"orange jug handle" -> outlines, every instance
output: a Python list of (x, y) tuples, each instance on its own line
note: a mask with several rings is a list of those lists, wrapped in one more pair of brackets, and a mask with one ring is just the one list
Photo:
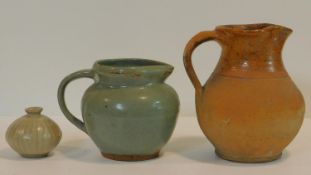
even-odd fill
[(204, 31), (197, 34), (193, 37), (190, 40), (187, 44), (184, 50), (184, 52), (183, 59), (185, 68), (188, 75), (196, 91), (196, 95), (200, 95), (202, 92), (203, 88), (197, 76), (193, 67), (192, 60), (192, 54), (195, 49), (201, 44), (205, 42), (213, 40), (218, 41), (218, 39), (217, 35), (215, 31)]

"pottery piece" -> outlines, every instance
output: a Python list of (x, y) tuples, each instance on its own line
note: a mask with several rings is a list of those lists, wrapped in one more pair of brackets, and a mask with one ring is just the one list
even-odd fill
[(30, 107), (25, 110), (27, 114), (16, 120), (11, 124), (7, 130), (6, 135), (6, 139), (11, 148), (24, 157), (29, 158), (36, 158), (45, 157), (57, 146), (61, 139), (62, 134), (60, 129), (56, 123), (48, 117), (41, 114), (43, 108), (39, 107)]
[[(202, 130), (206, 136), (216, 148), (216, 153), (224, 159), (241, 162), (265, 162), (274, 160), (280, 157), (284, 148), (291, 142), (298, 132), (302, 124), (305, 108), (304, 101), (302, 95), (289, 76), (283, 65), (281, 54), (282, 49), (286, 39), (292, 31), (291, 29), (278, 25), (262, 23), (264, 24), (232, 25), (227, 25), (219, 26), (213, 31), (207, 31), (201, 32), (194, 36), (187, 44), (184, 53), (184, 64), (188, 74), (195, 88), (196, 109), (199, 123)], [(214, 71), (203, 87), (200, 83), (191, 62), (191, 55), (195, 48), (206, 41), (215, 41), (220, 44), (222, 50), (221, 57)]]
[[(67, 119), (80, 129), (90, 136), (101, 152), (103, 156), (111, 159), (125, 161), (134, 161), (151, 159), (159, 156), (159, 152), (169, 139), (174, 129), (179, 108), (179, 100), (177, 94), (173, 88), (163, 82), (170, 75), (173, 70), (172, 66), (161, 62), (143, 59), (107, 59), (98, 61), (94, 65), (92, 69), (78, 71), (64, 78), (59, 86), (58, 97), (60, 107)], [(67, 108), (64, 98), (64, 90), (70, 81), (84, 77), (94, 79), (95, 82), (85, 92), (82, 99), (82, 115), (83, 121), (81, 121), (71, 114)]]

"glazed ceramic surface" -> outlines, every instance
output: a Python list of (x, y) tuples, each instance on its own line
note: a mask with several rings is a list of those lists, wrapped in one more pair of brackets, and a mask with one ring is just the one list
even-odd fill
[[(177, 95), (173, 88), (163, 82), (173, 71), (173, 67), (167, 64), (155, 61), (140, 59), (108, 59), (99, 61), (95, 63), (93, 69), (79, 71), (68, 76), (61, 82), (58, 93), (59, 104), (66, 117), (75, 125), (90, 136), (105, 157), (118, 160), (143, 160), (157, 157), (160, 150), (169, 139), (174, 129), (179, 108), (179, 100)], [(70, 81), (83, 77), (87, 77), (95, 80), (94, 84), (89, 87), (84, 94), (82, 101), (82, 110), (83, 122), (74, 117), (68, 110), (64, 101), (64, 92), (65, 88)]]
[[(185, 49), (184, 56), (184, 63), (188, 74), (195, 88), (196, 92), (195, 96), (197, 113), (200, 126), (207, 138), (212, 142), (216, 149), (216, 153), (224, 159), (243, 162), (262, 162), (274, 160), (280, 157), (283, 149), (291, 142), (298, 132), (302, 124), (305, 107), (303, 97), (289, 76), (285, 69), (282, 61), (281, 52), (285, 41), (292, 30), (288, 28), (277, 25), (269, 24), (250, 24), (248, 25), (230, 25), (218, 26), (215, 31), (208, 31), (202, 32), (196, 35), (190, 40)], [(214, 71), (204, 86), (201, 85), (196, 75), (191, 62), (191, 56), (194, 49), (202, 43), (212, 40), (218, 42), (222, 48), (222, 52), (221, 57)]]
[(60, 129), (56, 123), (46, 116), (41, 115), (42, 108), (38, 107), (31, 107), (26, 109), (27, 115), (24, 116), (16, 120), (11, 124), (7, 130), (6, 135), (6, 139), (11, 148), (18, 152), (21, 156), (31, 158), (43, 157), (48, 156), (48, 153), (55, 148), (60, 141), (62, 134)]

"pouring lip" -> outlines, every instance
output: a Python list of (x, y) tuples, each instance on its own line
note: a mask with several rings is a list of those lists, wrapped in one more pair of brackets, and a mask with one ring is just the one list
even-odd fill
[(130, 70), (135, 71), (133, 70), (149, 71), (147, 70), (153, 71), (166, 69), (173, 70), (174, 67), (172, 65), (162, 62), (148, 59), (136, 58), (111, 58), (109, 59), (104, 59), (98, 60), (94, 63), (93, 68), (96, 70), (120, 70), (120, 72), (127, 71), (125, 70)]
[(292, 33), (293, 31), (292, 29), (280, 25), (269, 23), (255, 23), (251, 24), (234, 24), (224, 25), (220, 25), (216, 27), (216, 31), (225, 31), (237, 33), (254, 34), (261, 32), (264, 32), (275, 29), (280, 29), (285, 31), (289, 33)]

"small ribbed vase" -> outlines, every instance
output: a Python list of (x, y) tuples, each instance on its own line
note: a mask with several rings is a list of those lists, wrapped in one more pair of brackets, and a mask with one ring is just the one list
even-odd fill
[(30, 107), (25, 110), (27, 114), (16, 120), (10, 125), (6, 133), (6, 139), (11, 148), (24, 157), (31, 158), (37, 158), (44, 157), (48, 156), (49, 152), (55, 148), (60, 141), (62, 134), (60, 129), (56, 123), (46, 116), (41, 115), (42, 109), (41, 107)]

